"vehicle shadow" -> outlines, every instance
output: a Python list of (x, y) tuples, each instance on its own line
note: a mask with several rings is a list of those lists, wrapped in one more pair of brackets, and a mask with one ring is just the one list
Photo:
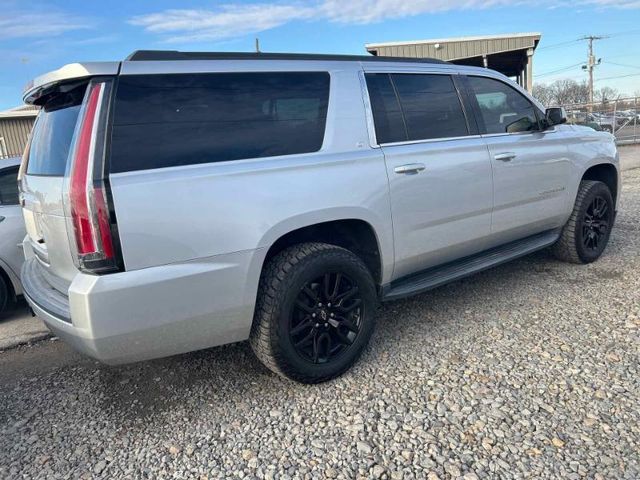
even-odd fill
[[(532, 271), (553, 274), (554, 268), (564, 268), (543, 251), (408, 299), (382, 304), (378, 316), (377, 330), (361, 361), (349, 372), (339, 379), (317, 386), (305, 386), (283, 379), (267, 370), (254, 356), (247, 342), (223, 346), (162, 359), (115, 367), (96, 364), (95, 393), (103, 408), (116, 411), (123, 417), (138, 417), (183, 407), (185, 397), (202, 397), (202, 405), (214, 405), (218, 402), (232, 403), (241, 409), (246, 407), (246, 399), (256, 395), (263, 395), (303, 394), (310, 389), (331, 389), (341, 382), (349, 382), (351, 378), (370, 374), (382, 366), (388, 356), (400, 354), (410, 342), (431, 343), (434, 337), (463, 335), (465, 326), (462, 313), (471, 309), (477, 310), (492, 305), (491, 296), (499, 292), (502, 298), (514, 297), (516, 291), (531, 281)], [(478, 299), (483, 297), (485, 307), (478, 305)], [(435, 358), (438, 354), (437, 349), (433, 353)]]
[[(542, 250), (519, 259), (410, 298), (382, 304), (378, 314), (376, 331), (360, 362), (343, 376), (333, 381), (314, 386), (301, 385), (282, 378), (266, 369), (254, 356), (247, 341), (171, 357), (124, 366), (112, 367), (92, 362), (76, 368), (94, 368), (95, 381), (87, 395), (98, 399), (99, 405), (123, 418), (140, 418), (186, 407), (183, 399), (197, 397), (202, 401), (189, 403), (213, 409), (221, 401), (240, 410), (247, 408), (248, 399), (265, 396), (303, 398), (312, 395), (320, 395), (327, 389), (341, 388), (342, 384), (365, 378), (375, 381), (376, 372), (383, 370), (389, 356), (402, 356), (416, 345), (431, 345), (427, 352), (435, 363), (448, 361), (441, 355), (443, 347), (482, 323), (497, 325), (499, 315), (510, 314), (519, 309), (527, 311), (544, 301), (545, 293), (553, 285), (562, 284), (579, 291), (587, 283), (600, 281), (605, 268), (600, 262), (585, 266), (567, 264), (554, 259), (548, 250)], [(624, 257), (629, 247), (625, 239), (625, 229), (614, 230), (605, 256)], [(482, 335), (485, 330), (480, 329), (475, 334)], [(198, 414), (185, 411), (185, 415)]]

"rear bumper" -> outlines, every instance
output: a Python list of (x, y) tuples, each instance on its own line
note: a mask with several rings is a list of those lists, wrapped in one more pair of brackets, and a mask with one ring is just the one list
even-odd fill
[(27, 259), (22, 271), (22, 280), (25, 285), (25, 297), (35, 312), (55, 334), (78, 350), (105, 363), (119, 364), (167, 356), (247, 339), (250, 331), (259, 275), (256, 265), (261, 251), (245, 251), (196, 261), (100, 276), (78, 273), (69, 287), (68, 298), (52, 289), (42, 277), (37, 258)]
[(67, 296), (52, 288), (48, 283), (40, 267), (36, 258), (30, 258), (24, 262), (21, 271), (21, 278), (23, 285), (23, 294), (30, 304), (34, 303), (33, 298), (38, 298), (37, 309), (48, 315), (66, 323), (71, 323), (69, 300)]

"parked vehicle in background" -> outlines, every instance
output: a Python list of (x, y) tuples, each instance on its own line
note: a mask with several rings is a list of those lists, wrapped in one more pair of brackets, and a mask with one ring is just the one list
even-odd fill
[(22, 294), (22, 289), (19, 277), (21, 268), (24, 261), (24, 254), (22, 248), (22, 242), (25, 236), (25, 230), (22, 210), (19, 204), (17, 179), (20, 162), (20, 158), (16, 157), (5, 160), (0, 160), (0, 316), (13, 306), (18, 295)]
[(584, 112), (580, 112), (572, 111), (567, 113), (567, 123), (576, 125), (580, 125), (589, 127), (595, 130), (599, 131), (603, 130), (599, 122), (594, 115)]
[(511, 80), (489, 69), (455, 65), (435, 60), (312, 55), (204, 53), (139, 51), (122, 62), (74, 64), (37, 78), (25, 93), (25, 102), (42, 106), (20, 172), (27, 233), (22, 279), (26, 298), (35, 311), (60, 337), (103, 362), (119, 363), (163, 356), (249, 339), (255, 354), (273, 371), (301, 382), (316, 383), (340, 375), (356, 361), (372, 336), (377, 303), (412, 295), (548, 246), (558, 258), (575, 263), (593, 262), (603, 253), (613, 225), (619, 192), (618, 157), (612, 135), (566, 123), (563, 109), (545, 109)]
[(615, 113), (596, 113), (592, 114), (596, 117), (596, 122), (600, 125), (602, 129), (611, 133), (618, 129), (623, 127), (627, 123), (629, 122), (629, 119), (614, 112)]
[(616, 129), (621, 128), (627, 124), (630, 120), (627, 116), (614, 114), (608, 114), (595, 112), (591, 113), (585, 112), (570, 112), (567, 117), (567, 121), (572, 124), (588, 126), (597, 130), (601, 130), (613, 133)]
[(598, 130), (605, 130), (615, 135), (617, 144), (631, 144), (640, 142), (640, 118), (638, 105), (640, 105), (639, 97), (625, 97), (603, 102), (564, 105), (567, 111), (568, 122), (572, 124), (579, 124), (592, 127)]

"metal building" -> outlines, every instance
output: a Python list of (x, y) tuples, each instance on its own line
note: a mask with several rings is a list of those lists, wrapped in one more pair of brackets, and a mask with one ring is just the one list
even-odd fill
[(533, 55), (541, 37), (541, 33), (516, 33), (512, 34), (413, 41), (365, 44), (367, 51), (373, 55), (384, 56), (422, 58), (426, 57), (435, 58), (462, 65), (483, 66), (496, 70), (514, 79), (528, 91), (532, 91), (533, 67)]
[(5, 158), (22, 155), (30, 132), (38, 112), (38, 107), (28, 105), (24, 105), (0, 112), (0, 159)]

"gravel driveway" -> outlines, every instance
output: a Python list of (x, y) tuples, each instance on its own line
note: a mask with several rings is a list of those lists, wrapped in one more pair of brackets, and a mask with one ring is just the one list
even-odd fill
[(559, 263), (543, 252), (416, 297), (383, 306), (372, 344), (355, 368), (338, 380), (318, 386), (303, 386), (280, 379), (259, 366), (245, 343), (121, 368), (104, 367), (72, 352), (61, 342), (50, 341), (0, 354), (0, 478), (223, 478), (465, 478), (640, 478), (640, 170), (625, 172), (623, 205), (607, 252), (599, 262), (584, 267)]

